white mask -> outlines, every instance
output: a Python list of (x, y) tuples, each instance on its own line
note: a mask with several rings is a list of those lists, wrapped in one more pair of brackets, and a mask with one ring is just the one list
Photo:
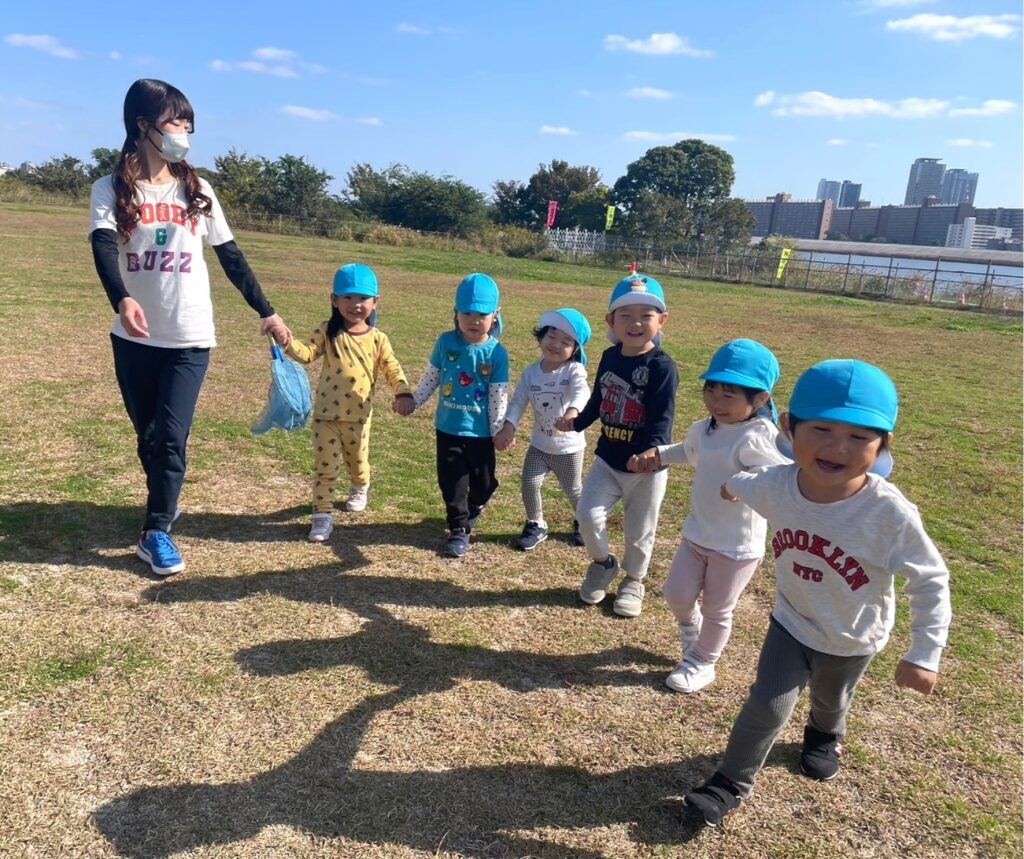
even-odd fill
[(163, 132), (160, 153), (162, 158), (169, 163), (178, 163), (184, 160), (189, 152), (190, 146), (189, 138), (188, 134), (180, 133), (171, 133)]

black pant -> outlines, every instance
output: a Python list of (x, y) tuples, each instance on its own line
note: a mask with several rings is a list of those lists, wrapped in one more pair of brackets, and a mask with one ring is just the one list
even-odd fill
[(448, 529), (466, 528), (471, 509), (475, 512), (486, 504), (498, 487), (495, 475), (495, 450), (492, 438), (484, 438), (452, 435), (436, 430), (438, 482), (446, 508)]
[(138, 456), (147, 477), (147, 511), (143, 529), (169, 531), (186, 471), (186, 446), (200, 390), (209, 362), (209, 348), (163, 348), (141, 344), (111, 334), (116, 375), (126, 410), (136, 431)]

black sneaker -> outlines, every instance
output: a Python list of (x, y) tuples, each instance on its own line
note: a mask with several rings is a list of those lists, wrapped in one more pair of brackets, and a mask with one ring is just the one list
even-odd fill
[(457, 528), (450, 531), (443, 550), (443, 553), (446, 557), (459, 558), (465, 555), (469, 547), (469, 534), (467, 530), (462, 528)]
[(838, 775), (840, 769), (842, 748), (837, 735), (820, 731), (809, 725), (804, 727), (804, 739), (800, 762), (800, 769), (803, 774), (818, 781), (830, 781)]
[(573, 520), (573, 531), (571, 536), (571, 540), (574, 545), (580, 547), (584, 547), (585, 543), (579, 529), (578, 520)]
[(469, 509), (469, 517), (467, 523), (467, 531), (473, 530), (477, 525), (482, 514), (485, 509), (485, 506), (471, 506)]
[(702, 814), (705, 824), (710, 827), (716, 827), (729, 813), (738, 808), (742, 801), (735, 785), (728, 779), (717, 771), (702, 785), (686, 793), (684, 799), (685, 804), (696, 809)]
[(525, 552), (531, 551), (548, 538), (548, 529), (533, 521), (527, 521), (522, 531), (521, 535), (516, 542), (517, 547)]

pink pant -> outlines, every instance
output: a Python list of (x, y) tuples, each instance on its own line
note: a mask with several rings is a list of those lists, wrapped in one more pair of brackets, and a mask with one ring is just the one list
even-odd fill
[[(700, 633), (690, 654), (701, 661), (713, 663), (719, 658), (731, 634), (733, 613), (739, 598), (760, 563), (761, 559), (734, 560), (717, 552), (703, 548), (683, 539), (673, 561), (662, 591), (667, 604), (681, 626), (697, 624), (704, 615)], [(703, 592), (703, 601), (698, 609), (697, 600)]]

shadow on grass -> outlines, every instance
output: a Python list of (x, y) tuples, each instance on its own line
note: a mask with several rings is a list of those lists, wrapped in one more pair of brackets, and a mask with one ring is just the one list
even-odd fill
[[(408, 772), (353, 767), (365, 733), (375, 717), (419, 697), (449, 690), (465, 680), (490, 681), (521, 695), (540, 689), (609, 686), (648, 686), (659, 682), (669, 661), (640, 648), (626, 647), (574, 655), (551, 655), (432, 641), (428, 631), (393, 616), (388, 607), (472, 608), (562, 605), (576, 597), (569, 589), (472, 590), (453, 583), (369, 575), (338, 575), (336, 564), (292, 573), (269, 572), (235, 579), (185, 579), (149, 589), (144, 595), (159, 602), (232, 601), (267, 592), (294, 600), (339, 605), (358, 614), (365, 622), (355, 634), (337, 639), (278, 641), (241, 650), (235, 658), (245, 672), (268, 678), (347, 665), (361, 669), (372, 682), (397, 688), (368, 698), (327, 726), (297, 757), (247, 782), (144, 788), (101, 806), (94, 815), (97, 826), (122, 856), (154, 857), (252, 838), (268, 825), (283, 824), (319, 837), (340, 837), (366, 843), (401, 844), (422, 851), (448, 850), (478, 856), (526, 855), (593, 859), (604, 854), (520, 834), (538, 828), (577, 830), (620, 824), (628, 825), (631, 838), (646, 845), (680, 843), (694, 837), (700, 827), (682, 815), (681, 792), (713, 769), (709, 759), (627, 769), (599, 776), (581, 768), (524, 764), (460, 768), (439, 772)], [(638, 666), (659, 666), (646, 672)]]

